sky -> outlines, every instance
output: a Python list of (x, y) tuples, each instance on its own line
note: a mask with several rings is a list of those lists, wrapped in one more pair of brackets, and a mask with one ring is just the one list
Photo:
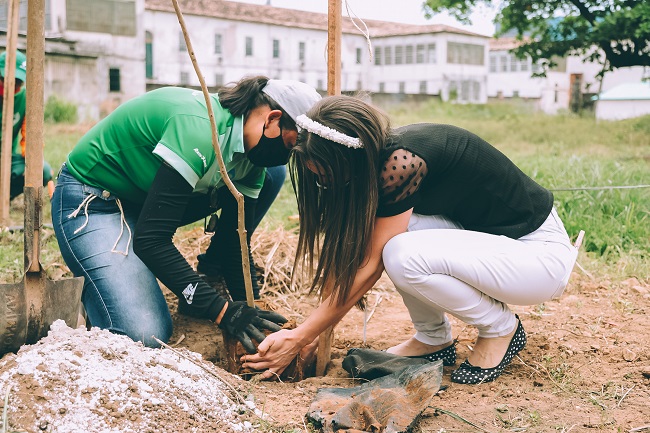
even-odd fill
[[(425, 18), (422, 9), (423, 0), (347, 0), (348, 7), (351, 11), (352, 16), (356, 15), (360, 18), (415, 24), (445, 24), (460, 28), (477, 33), (491, 36), (494, 32), (494, 25), (492, 21), (496, 12), (490, 8), (484, 7), (477, 8), (471, 16), (472, 24), (468, 25), (461, 24), (445, 13), (428, 20)], [(273, 6), (314, 12), (327, 13), (327, 0), (270, 0)], [(241, 2), (257, 4), (267, 4), (267, 0), (234, 0)], [(346, 0), (343, 0), (343, 18), (347, 17)]]

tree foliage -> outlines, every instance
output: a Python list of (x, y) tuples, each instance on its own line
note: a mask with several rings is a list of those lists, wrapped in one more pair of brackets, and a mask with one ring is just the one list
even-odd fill
[(423, 6), (425, 13), (428, 17), (445, 10), (462, 22), (469, 23), (469, 15), (476, 6), (483, 5), (499, 8), (495, 21), (499, 29), (496, 36), (513, 33), (522, 44), (513, 52), (522, 59), (527, 55), (540, 64), (544, 71), (553, 64), (552, 59), (556, 56), (578, 55), (590, 61), (598, 62), (603, 65), (603, 71), (632, 66), (650, 66), (650, 0), (426, 0)]

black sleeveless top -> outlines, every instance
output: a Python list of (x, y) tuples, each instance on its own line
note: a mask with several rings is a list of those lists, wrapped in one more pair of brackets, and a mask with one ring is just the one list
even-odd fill
[(479, 137), (463, 129), (449, 125), (433, 124), (415, 124), (395, 129), (387, 147), (380, 156), (380, 200), (376, 216), (381, 217), (397, 215), (412, 208), (415, 213), (425, 215), (441, 215), (462, 225), (465, 229), (510, 237), (515, 239), (530, 233), (540, 227), (550, 213), (553, 205), (553, 195), (525, 174), (501, 152)]

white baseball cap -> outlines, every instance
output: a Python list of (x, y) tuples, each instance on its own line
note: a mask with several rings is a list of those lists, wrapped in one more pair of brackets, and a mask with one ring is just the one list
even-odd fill
[(266, 94), (279, 104), (282, 108), (295, 122), (298, 116), (304, 114), (317, 102), (321, 99), (321, 96), (314, 88), (307, 84), (296, 80), (282, 80), (270, 79), (262, 90)]

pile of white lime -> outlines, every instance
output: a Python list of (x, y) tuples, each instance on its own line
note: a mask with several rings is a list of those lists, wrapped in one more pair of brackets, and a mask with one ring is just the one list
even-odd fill
[(0, 431), (39, 431), (72, 433), (115, 432), (244, 432), (257, 431), (261, 413), (238, 389), (238, 378), (202, 359), (201, 355), (182, 349), (150, 349), (128, 338), (95, 328), (89, 331), (83, 328), (73, 329), (60, 320), (52, 325), (49, 335), (36, 344), (23, 346), (17, 354), (8, 354), (0, 360), (0, 404), (4, 413), (0, 423), (7, 422)]

